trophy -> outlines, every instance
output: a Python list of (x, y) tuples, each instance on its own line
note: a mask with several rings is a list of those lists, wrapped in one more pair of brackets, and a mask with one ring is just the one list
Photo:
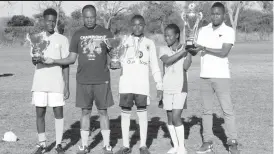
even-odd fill
[(122, 54), (119, 54), (124, 48), (122, 39), (123, 41), (122, 37), (117, 37), (113, 38), (108, 38), (104, 39), (104, 43), (109, 47), (107, 48), (112, 48), (112, 52), (111, 50), (112, 55), (110, 64), (110, 68), (113, 69), (119, 69), (121, 68), (120, 55)]
[(42, 52), (45, 50), (46, 50), (50, 42), (49, 41), (47, 38), (46, 34), (44, 31), (43, 33), (33, 34), (27, 33), (26, 38), (26, 39), (30, 44), (32, 48), (36, 48), (33, 50), (32, 49), (33, 58), (36, 63), (38, 63), (42, 61), (44, 53)]
[[(191, 49), (195, 49), (195, 41), (196, 43), (199, 22), (200, 22), (203, 16), (202, 12), (196, 12), (195, 9), (196, 5), (194, 3), (190, 3), (192, 4), (189, 4), (188, 9), (187, 8), (186, 12), (182, 12), (181, 17), (184, 22), (184, 30), (185, 44), (185, 48), (186, 50)], [(189, 50), (189, 53), (194, 56), (199, 52), (194, 52), (193, 50)]]

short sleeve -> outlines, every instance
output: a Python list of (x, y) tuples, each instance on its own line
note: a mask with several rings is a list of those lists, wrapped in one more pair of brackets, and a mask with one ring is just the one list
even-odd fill
[(62, 59), (68, 57), (69, 53), (69, 42), (67, 38), (65, 37), (64, 37), (61, 49), (61, 57)]
[(168, 52), (166, 47), (160, 47), (159, 52), (159, 58), (160, 58), (165, 55), (169, 55), (168, 54), (167, 52)]
[(71, 39), (69, 47), (69, 52), (71, 52), (78, 53), (78, 49), (79, 37), (77, 33), (78, 32), (75, 32)]
[(198, 44), (202, 46), (204, 46), (203, 43), (204, 45), (203, 36), (203, 32), (201, 27), (198, 32), (197, 43)]
[(235, 33), (234, 29), (230, 28), (230, 30), (225, 31), (225, 33), (223, 37), (225, 37), (223, 39), (223, 43), (233, 44), (234, 46), (235, 40)]

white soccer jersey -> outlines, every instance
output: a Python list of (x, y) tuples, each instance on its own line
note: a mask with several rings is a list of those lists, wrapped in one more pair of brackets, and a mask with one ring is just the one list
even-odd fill
[[(153, 41), (145, 37), (135, 37), (131, 35), (125, 39), (123, 44), (127, 47), (121, 58), (122, 68), (122, 72), (120, 77), (119, 88), (119, 93), (129, 93), (140, 94), (150, 96), (149, 67), (151, 68), (152, 73), (154, 80), (157, 83), (156, 87), (158, 91), (163, 89), (162, 80), (162, 76), (161, 71), (158, 64), (158, 60), (155, 45)], [(134, 51), (139, 51), (137, 53)]]

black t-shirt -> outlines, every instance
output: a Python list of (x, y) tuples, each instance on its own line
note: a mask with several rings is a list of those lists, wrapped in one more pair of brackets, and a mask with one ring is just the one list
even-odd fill
[(108, 68), (107, 59), (108, 48), (107, 47), (103, 41), (106, 38), (113, 38), (113, 34), (108, 30), (99, 25), (98, 25), (93, 29), (89, 29), (85, 27), (82, 28), (75, 32), (71, 40), (69, 51), (74, 52), (78, 54), (78, 63), (77, 74), (76, 78), (78, 83), (83, 84), (101, 84), (106, 82), (110, 80), (110, 73)]

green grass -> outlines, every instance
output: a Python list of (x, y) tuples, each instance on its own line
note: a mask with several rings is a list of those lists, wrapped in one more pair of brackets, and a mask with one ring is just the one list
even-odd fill
[[(272, 138), (273, 118), (272, 112), (273, 96), (272, 86), (273, 54), (272, 42), (256, 43), (246, 44), (236, 44), (229, 57), (231, 66), (232, 82), (232, 100), (235, 105), (236, 116), (240, 146), (243, 154), (272, 154), (273, 142)], [(31, 153), (37, 141), (36, 125), (35, 120), (35, 108), (30, 104), (31, 100), (31, 88), (34, 69), (27, 48), (18, 47), (16, 48), (0, 48), (0, 74), (13, 74), (13, 76), (0, 77), (0, 136), (2, 137), (5, 132), (11, 130), (18, 136), (20, 140), (14, 143), (10, 143), (0, 142), (0, 154), (27, 154)], [(199, 93), (199, 75), (200, 67), (199, 56), (193, 58), (193, 63), (189, 71), (189, 86), (188, 109), (184, 111), (183, 115), (186, 132), (186, 146), (189, 150), (189, 154), (194, 154), (201, 143), (201, 116), (202, 112), (201, 99)], [(151, 105), (148, 109), (149, 117), (148, 139), (147, 143), (150, 147), (152, 154), (164, 154), (171, 146), (168, 131), (165, 125), (166, 121), (166, 114), (164, 110), (157, 108), (157, 103), (155, 100), (155, 84), (151, 76), (151, 90), (152, 100)], [(64, 109), (65, 123), (65, 127), (63, 144), (66, 148), (68, 154), (72, 154), (76, 152), (80, 144), (79, 121), (81, 113), (79, 109), (75, 107), (75, 81), (76, 65), (71, 66), (70, 79), (71, 96)], [(115, 106), (109, 109), (109, 113), (111, 121), (111, 143), (114, 147), (114, 152), (122, 146), (120, 120), (119, 118), (120, 112), (118, 105), (118, 83), (119, 71), (112, 71), (112, 88), (115, 101)], [(224, 143), (226, 139), (223, 128), (224, 122), (220, 106), (216, 100), (214, 104), (214, 119), (215, 149), (218, 154), (223, 154), (227, 153)], [(89, 139), (90, 147), (94, 148), (90, 151), (97, 154), (101, 152), (102, 144), (102, 138), (99, 131), (99, 123), (96, 108), (93, 108), (91, 124), (93, 132)], [(54, 145), (55, 138), (54, 123), (54, 116), (51, 108), (48, 108), (46, 116), (46, 131), (48, 140), (47, 145)], [(138, 154), (139, 140), (139, 132), (136, 128), (136, 113), (133, 112), (130, 132), (131, 142), (133, 146), (133, 154)], [(53, 149), (48, 153), (55, 153)]]

